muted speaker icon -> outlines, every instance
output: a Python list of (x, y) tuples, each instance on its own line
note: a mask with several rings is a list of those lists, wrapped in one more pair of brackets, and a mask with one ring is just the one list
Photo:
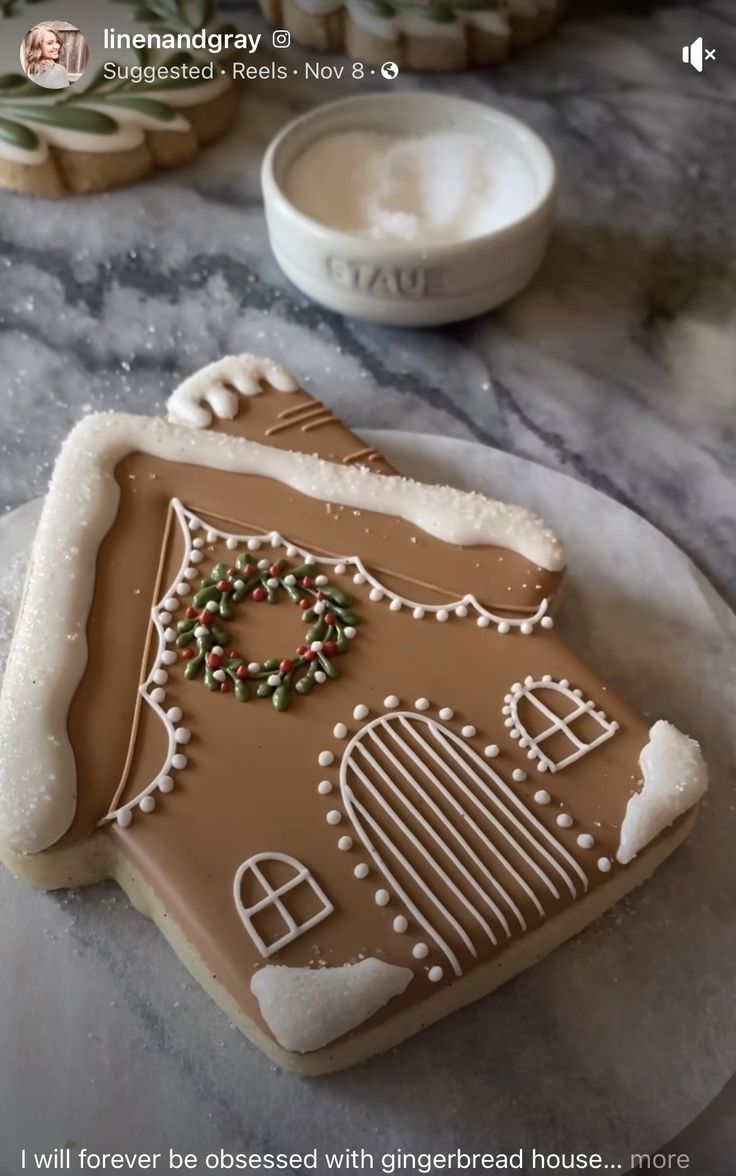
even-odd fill
[(689, 45), (683, 46), (682, 53), (682, 61), (690, 65), (699, 72), (702, 72), (704, 61), (715, 60), (715, 50), (704, 49), (702, 37), (699, 37)]

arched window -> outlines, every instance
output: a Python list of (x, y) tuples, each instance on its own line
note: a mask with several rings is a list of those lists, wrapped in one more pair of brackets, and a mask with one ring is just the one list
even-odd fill
[(246, 929), (263, 956), (269, 957), (326, 918), (335, 908), (307, 868), (290, 855), (278, 853), (260, 853), (244, 861), (237, 870), (234, 881), (234, 899), (237, 910)]
[(540, 681), (527, 676), (523, 684), (515, 683), (506, 697), (503, 711), (510, 736), (519, 741), (519, 746), (527, 750), (528, 758), (535, 760), (539, 771), (557, 772), (574, 762), (613, 736), (618, 729), (618, 722), (608, 720), (604, 712), (598, 709), (595, 702), (585, 698), (581, 689), (572, 689), (567, 679), (557, 680), (545, 674)]

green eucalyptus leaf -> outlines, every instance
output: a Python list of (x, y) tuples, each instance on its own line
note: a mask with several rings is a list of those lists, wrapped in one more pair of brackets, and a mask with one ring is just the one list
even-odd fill
[(108, 96), (102, 96), (97, 100), (108, 103), (112, 106), (130, 110), (164, 122), (171, 122), (176, 120), (177, 115), (175, 110), (161, 102), (148, 98), (138, 98), (112, 94)]
[(100, 112), (67, 106), (48, 106), (24, 107), (19, 104), (6, 106), (6, 114), (39, 123), (79, 132), (95, 134), (114, 134), (118, 129), (118, 124), (109, 116)]
[(379, 17), (388, 19), (393, 18), (396, 14), (395, 8), (385, 0), (362, 0), (363, 6), (370, 12)]
[(30, 150), (35, 150), (42, 144), (38, 136), (31, 128), (0, 116), (0, 138), (18, 148)]
[(37, 85), (21, 74), (5, 74), (0, 77), (0, 96), (4, 94), (10, 94), (15, 95), (21, 93), (37, 97), (44, 93)]

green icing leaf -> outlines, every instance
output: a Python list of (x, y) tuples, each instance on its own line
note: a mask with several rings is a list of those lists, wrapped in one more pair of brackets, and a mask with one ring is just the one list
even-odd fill
[(10, 118), (22, 118), (38, 123), (91, 134), (114, 134), (118, 129), (118, 125), (111, 116), (95, 111), (67, 106), (37, 106), (14, 104), (6, 104), (3, 109)]
[(19, 148), (31, 150), (35, 150), (41, 145), (39, 138), (32, 129), (22, 124), (0, 117), (0, 138)]

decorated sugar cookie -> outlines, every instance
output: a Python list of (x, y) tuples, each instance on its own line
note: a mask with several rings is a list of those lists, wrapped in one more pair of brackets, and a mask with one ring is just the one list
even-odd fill
[(275, 363), (242, 355), (213, 364), (184, 383), (169, 400), (169, 421), (103, 413), (76, 426), (60, 453), (42, 516), (0, 702), (0, 853), (13, 872), (52, 889), (115, 877), (138, 907), (156, 921), (189, 970), (249, 1038), (280, 1065), (310, 1075), (343, 1067), (387, 1048), (499, 985), (574, 935), (649, 875), (688, 836), (707, 782), (699, 745), (661, 718), (652, 725), (565, 644), (553, 625), (553, 602), (565, 565), (556, 534), (523, 507), (400, 478)]
[[(203, 145), (215, 140), (233, 125), (236, 114), (235, 94), (230, 77), (214, 67), (212, 77), (192, 77), (192, 67), (214, 61), (216, 54), (199, 55), (171, 49), (105, 48), (104, 29), (130, 36), (150, 31), (173, 34), (202, 31), (195, 14), (208, 8), (178, 0), (157, 0), (147, 21), (141, 19), (145, 6), (128, 0), (5, 0), (0, 3), (0, 187), (45, 198), (92, 192), (136, 182), (159, 168), (174, 167), (191, 159)], [(57, 28), (61, 53), (32, 66), (21, 48), (30, 28)], [(65, 25), (77, 27), (90, 53), (82, 76), (75, 80), (68, 70)], [(154, 64), (169, 68), (169, 76), (147, 77), (143, 71)], [(207, 27), (212, 33), (227, 27), (213, 15)]]
[(379, 66), (390, 60), (402, 68), (423, 71), (453, 71), (500, 63), (515, 50), (531, 45), (548, 34), (555, 26), (566, 6), (566, 0), (260, 0), (263, 15), (276, 27), (288, 29), (299, 43), (320, 51), (346, 52), (356, 61), (368, 66)]

